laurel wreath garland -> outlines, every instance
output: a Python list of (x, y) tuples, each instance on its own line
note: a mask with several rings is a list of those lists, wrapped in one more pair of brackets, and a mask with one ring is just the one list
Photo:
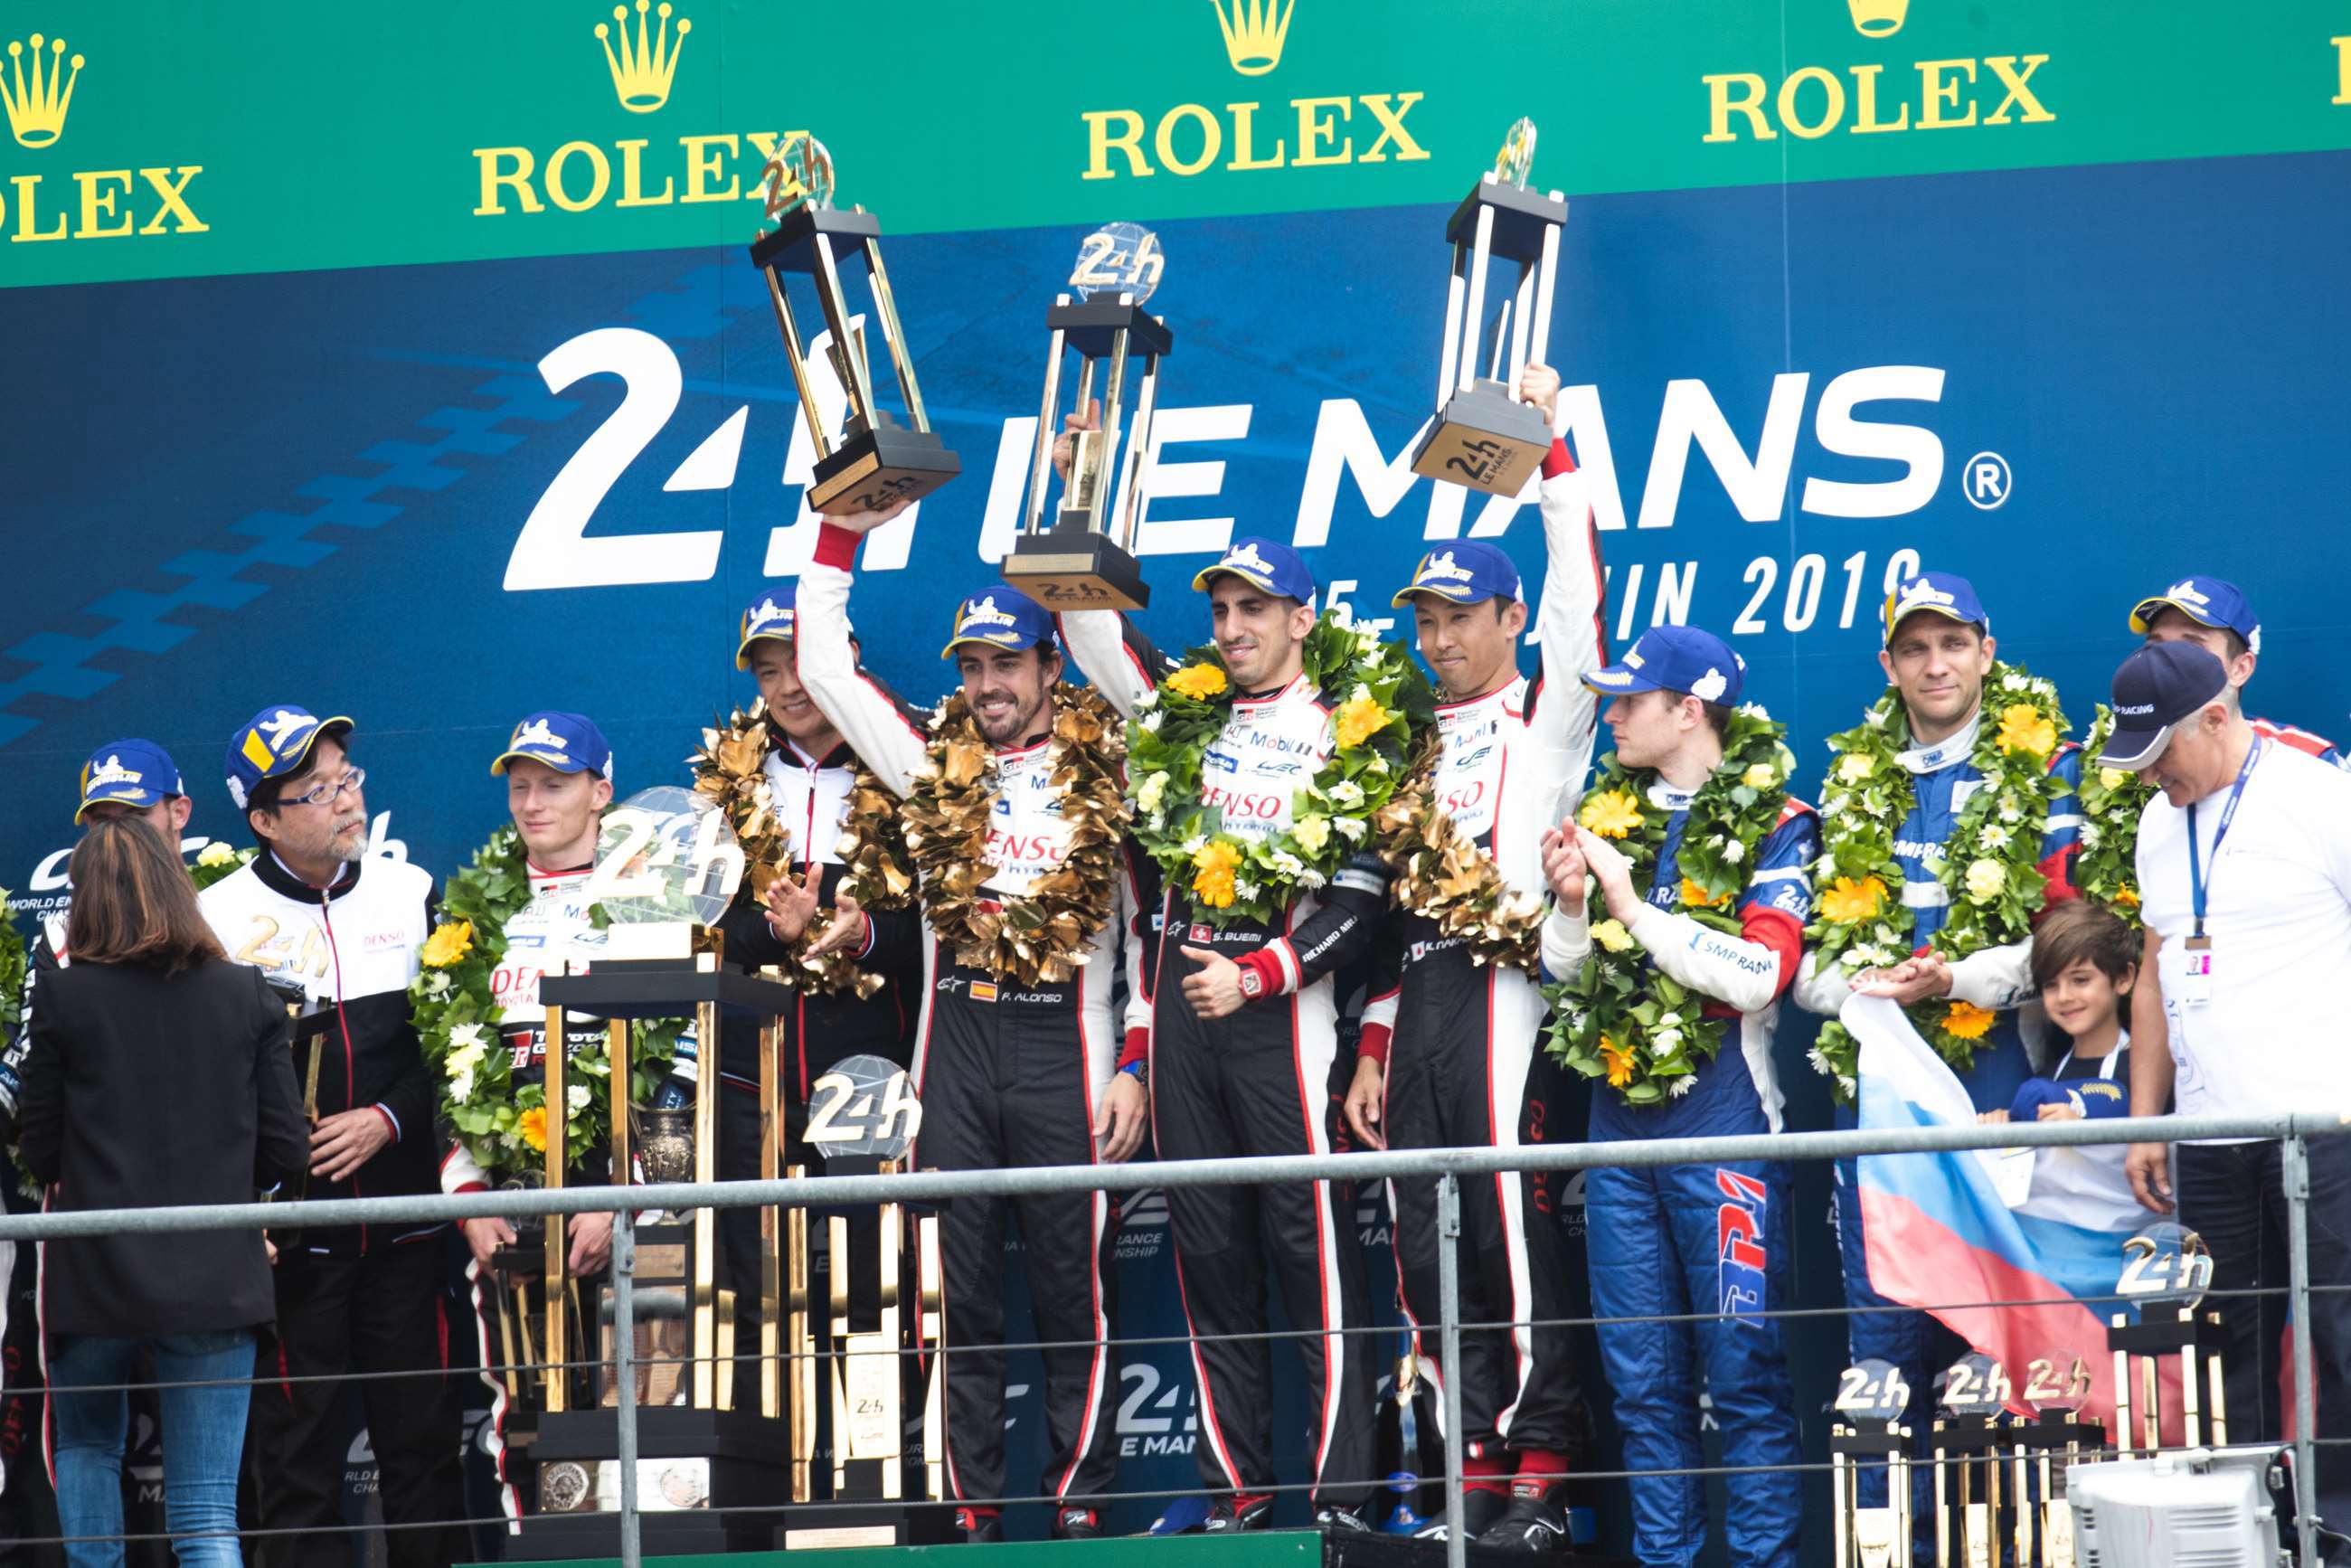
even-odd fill
[[(1962, 805), (1936, 871), (1949, 896), (1949, 919), (1926, 946), (1949, 959), (2025, 939), (2047, 894), (2040, 862), (2050, 807), (2072, 788), (2051, 766), (2068, 727), (2054, 684), (2006, 663), (1994, 663), (1986, 678), (1981, 718), (1970, 762), (1983, 780)], [(1896, 964), (1913, 953), (1914, 914), (1899, 898), (1904, 874), (1893, 841), (1916, 804), (1913, 778), (1898, 758), (1909, 737), (1898, 690), (1890, 686), (1855, 727), (1829, 737), (1834, 761), (1823, 790), (1822, 857), (1816, 865), (1815, 920), (1807, 929), (1819, 968), (1839, 965), (1848, 979), (1864, 969)], [(1954, 1069), (1964, 1071), (1998, 1015), (1956, 998), (1916, 1002), (1907, 1009), (1914, 1027)], [(1839, 1020), (1823, 1023), (1811, 1058), (1815, 1070), (1830, 1077), (1836, 1103), (1850, 1103), (1855, 1092), (1858, 1045)]]
[(960, 690), (949, 697), (933, 718), (927, 757), (902, 809), (905, 841), (912, 854), (926, 923), (958, 964), (986, 971), (1023, 988), (1067, 981), (1083, 963), (1115, 907), (1120, 846), (1132, 819), (1120, 772), (1126, 752), (1113, 712), (1097, 692), (1061, 683), (1053, 687), (1053, 727), (1043, 766), (1059, 796), (1069, 839), (1061, 863), (1019, 896), (1005, 898), (984, 886), (995, 869), (987, 856), (987, 837), (999, 787), (998, 762)]
[(2118, 915), (2137, 930), (2142, 924), (2136, 873), (2136, 844), (2142, 811), (2155, 791), (2135, 773), (2099, 766), (2096, 761), (2113, 730), (2114, 716), (2109, 705), (2098, 704), (2084, 751), (2084, 768), (2079, 792), (2085, 821), (2079, 835), (2080, 852), (2074, 868), (2074, 883), (2085, 899)]
[(199, 893), (235, 873), (256, 858), (256, 849), (250, 847), (235, 851), (224, 841), (215, 841), (201, 851), (189, 869), (192, 881)]
[(1441, 732), (1432, 726), (1423, 733), (1416, 758), (1396, 794), (1374, 814), (1374, 825), (1383, 857), (1396, 876), (1395, 892), (1401, 908), (1434, 922), (1441, 937), (1461, 939), (1475, 965), (1494, 964), (1541, 975), (1540, 935), (1546, 906), (1541, 897), (1510, 886), (1492, 856), (1436, 804), (1435, 775), (1444, 747)]
[[(1552, 1010), (1545, 1030), (1545, 1050), (1583, 1077), (1604, 1079), (1631, 1104), (1654, 1104), (1693, 1090), (1698, 1067), (1719, 1052), (1726, 1020), (1703, 1016), (1708, 998), (1654, 967), (1623, 922), (1606, 917), (1593, 924), (1591, 957), (1575, 975), (1543, 988)], [(1724, 758), (1690, 800), (1677, 858), (1681, 875), (1675, 909), (1714, 930), (1740, 935), (1734, 901), (1750, 878), (1757, 846), (1780, 821), (1788, 804), (1785, 786), (1795, 763), (1781, 726), (1758, 704), (1735, 709), (1724, 737)], [(1655, 770), (1625, 770), (1614, 752), (1604, 757), (1578, 813), (1578, 822), (1626, 852), (1635, 889), (1648, 886), (1674, 812), (1651, 797)]]
[[(509, 1051), (501, 1038), (502, 1009), (493, 994), (492, 977), (507, 948), (506, 926), (532, 899), (527, 855), (517, 832), (510, 824), (495, 831), (466, 868), (450, 878), (443, 893), (439, 919), (422, 950), (420, 973), (408, 990), (425, 1062), (434, 1071), (443, 1116), (476, 1162), (494, 1177), (533, 1176), (542, 1168), (549, 1119), (542, 1083), (513, 1088)], [(567, 1161), (575, 1163), (610, 1145), (609, 1049), (601, 1033), (597, 1043), (568, 1057), (564, 1128)], [(631, 1025), (630, 1103), (648, 1102), (670, 1067), (682, 1020), (659, 1020)], [(564, 1050), (564, 1042), (549, 1040), (549, 1050)]]
[(1138, 842), (1214, 926), (1276, 919), (1298, 893), (1323, 887), (1348, 856), (1369, 841), (1375, 819), (1403, 784), (1417, 735), (1434, 720), (1434, 699), (1425, 675), (1405, 649), (1330, 612), (1319, 619), (1302, 644), (1303, 676), (1332, 704), (1332, 748), (1308, 783), (1293, 793), (1290, 828), (1253, 841), (1225, 831), (1221, 808), (1207, 803), (1202, 777), (1206, 750), (1229, 722), (1234, 693), (1220, 654), (1211, 646), (1197, 648), (1140, 702), (1126, 735)]
[[(702, 730), (702, 747), (686, 760), (695, 770), (695, 790), (725, 810), (746, 862), (745, 880), (754, 901), (762, 901), (776, 878), (788, 874), (794, 848), (789, 830), (775, 812), (764, 765), (771, 742), (765, 700), (755, 698), (748, 710), (736, 710), (726, 722)], [(862, 764), (855, 770), (841, 849), (844, 862), (843, 886), (867, 908), (902, 906), (912, 888), (894, 797)], [(784, 984), (818, 994), (870, 998), (884, 985), (883, 976), (862, 969), (848, 952), (836, 952), (811, 961), (807, 953), (822, 933), (823, 925), (813, 921), (790, 947), (786, 963), (777, 967), (776, 977)]]

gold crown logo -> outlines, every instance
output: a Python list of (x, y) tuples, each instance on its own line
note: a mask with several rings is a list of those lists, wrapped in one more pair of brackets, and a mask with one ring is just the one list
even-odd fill
[[(44, 148), (57, 141), (61, 135), (75, 85), (85, 58), (78, 53), (70, 57), (71, 76), (67, 75), (64, 39), (47, 39), (36, 33), (29, 37), (30, 76), (26, 70), (26, 44), (13, 41), (8, 45), (9, 70), (0, 74), (0, 95), (16, 141), (27, 149)], [(50, 52), (45, 77), (42, 54), (46, 41)]]
[(1230, 0), (1229, 11), (1224, 0), (1210, 0), (1216, 9), (1230, 64), (1238, 73), (1253, 77), (1270, 72), (1278, 67), (1295, 0)]
[(1905, 21), (1909, 0), (1847, 0), (1854, 25), (1862, 35), (1875, 38), (1890, 37), (1898, 32)]
[[(689, 19), (679, 17), (674, 44), (668, 25), (674, 7), (665, 0), (657, 8), (658, 26), (649, 44), (647, 16), (652, 0), (636, 0), (636, 34), (632, 47), (627, 28), (628, 7), (618, 4), (611, 12), (617, 29), (600, 22), (594, 28), (595, 37), (602, 43), (615, 90), (622, 108), (632, 113), (650, 113), (661, 108), (668, 99), (684, 37), (692, 30)], [(613, 34), (620, 46), (615, 53)]]

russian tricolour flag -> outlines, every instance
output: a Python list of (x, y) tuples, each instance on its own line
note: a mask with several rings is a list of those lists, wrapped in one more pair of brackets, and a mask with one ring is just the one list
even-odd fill
[[(2086, 1298), (2111, 1297), (2124, 1265), (2123, 1242), (2148, 1219), (2129, 1194), (2119, 1145), (1860, 1156), (1856, 1166), (1871, 1282), (1888, 1300), (1928, 1309), (1975, 1348), (2001, 1362), (2021, 1405), (2033, 1363), (2043, 1362), (2062, 1382), (2078, 1356), (2093, 1380), (2084, 1412), (2112, 1426), (2114, 1390), (2105, 1329), (2116, 1306)], [(1957, 1078), (1887, 998), (1855, 997), (1840, 1014), (1859, 1044), (1859, 1123), (1871, 1130), (1975, 1124), (1975, 1111)], [(2032, 1306), (1985, 1307), (1952, 1303), (2028, 1301)]]

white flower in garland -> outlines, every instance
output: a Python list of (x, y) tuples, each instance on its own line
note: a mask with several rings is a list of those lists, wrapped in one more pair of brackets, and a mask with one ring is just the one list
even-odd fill
[(451, 989), (453, 982), (445, 970), (433, 969), (424, 972), (420, 977), (424, 995), (431, 999), (437, 1000), (445, 997)]
[(1984, 825), (1980, 833), (1980, 841), (1986, 849), (1996, 851), (2007, 847), (2012, 838), (2006, 828), (1997, 823)]
[(1367, 825), (1363, 819), (1353, 817), (1343, 817), (1332, 819), (1332, 824), (1350, 842), (1361, 842), (1366, 834)]
[(1164, 713), (1155, 708), (1144, 715), (1140, 721), (1144, 728), (1156, 734), (1160, 730), (1165, 716)]
[(2020, 673), (2011, 673), (2003, 678), (2002, 685), (2003, 691), (2021, 692), (2030, 689), (2032, 684), (2027, 676)]
[(1310, 853), (1320, 853), (1328, 842), (1331, 828), (1331, 819), (1319, 814), (1308, 814), (1298, 819), (1293, 825), (1292, 834), (1301, 846)]
[(1137, 790), (1136, 805), (1144, 811), (1156, 814), (1162, 810), (1165, 794), (1169, 782), (1169, 775), (1164, 771), (1155, 771), (1147, 777)]
[(207, 867), (215, 867), (233, 864), (238, 860), (235, 850), (225, 841), (215, 841), (200, 852), (197, 858), (197, 864)]
[(1238, 901), (1245, 902), (1255, 901), (1262, 893), (1261, 885), (1246, 881), (1237, 881), (1235, 886), (1236, 896)]
[(1352, 779), (1343, 779), (1332, 785), (1326, 792), (1328, 799), (1335, 805), (1352, 809), (1364, 803), (1365, 797), (1363, 788)]
[(1977, 903), (1988, 903), (1997, 898), (2006, 884), (2006, 870), (1998, 861), (1986, 857), (1972, 862), (1967, 869), (1964, 881), (1965, 889), (1969, 896)]
[(2079, 846), (2084, 850), (2095, 849), (2102, 837), (2102, 831), (2096, 823), (2085, 821), (2078, 831)]
[(1769, 789), (1778, 782), (1778, 773), (1771, 764), (1758, 763), (1750, 767), (1742, 777), (1742, 783), (1750, 789)]
[(1293, 881), (1298, 880), (1306, 869), (1304, 862), (1289, 852), (1277, 850), (1267, 858), (1270, 868), (1284, 877)]
[(1889, 716), (1886, 711), (1881, 707), (1874, 706), (1865, 713), (1865, 722), (1872, 727), (1883, 728), (1889, 723)]
[(1727, 863), (1737, 864), (1743, 861), (1747, 852), (1744, 845), (1736, 838), (1726, 837), (1721, 843), (1722, 855)]
[(1876, 768), (1876, 759), (1865, 752), (1849, 752), (1840, 759), (1834, 774), (1838, 780), (1850, 784), (1860, 784), (1867, 779)]
[(1692, 1073), (1675, 1077), (1669, 1081), (1667, 1091), (1670, 1096), (1677, 1098), (1686, 1095), (1694, 1090), (1697, 1081), (1696, 1074)]
[(592, 1103), (592, 1092), (586, 1084), (572, 1083), (566, 1086), (566, 1104), (568, 1115), (576, 1114)]

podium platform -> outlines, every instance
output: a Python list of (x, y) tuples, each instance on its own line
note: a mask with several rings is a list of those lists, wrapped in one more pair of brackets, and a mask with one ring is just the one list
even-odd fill
[[(1445, 1568), (1445, 1544), (1379, 1534), (1326, 1533), (1313, 1530), (1270, 1530), (1236, 1534), (1134, 1535), (1079, 1542), (1046, 1541), (884, 1548), (850, 1548), (655, 1557), (649, 1545), (644, 1561), (682, 1568)], [(1472, 1547), (1467, 1561), (1477, 1568), (1526, 1568), (1531, 1559), (1523, 1553)], [(1633, 1568), (1624, 1560), (1570, 1552), (1561, 1559), (1580, 1568)], [(574, 1560), (564, 1568), (620, 1568), (617, 1557)]]

